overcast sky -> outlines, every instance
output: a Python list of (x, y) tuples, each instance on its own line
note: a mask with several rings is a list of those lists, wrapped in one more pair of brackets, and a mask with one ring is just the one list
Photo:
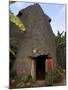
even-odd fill
[[(63, 4), (49, 4), (43, 3), (39, 3), (44, 12), (52, 19), (51, 24), (52, 29), (55, 34), (57, 34), (58, 29), (60, 32), (65, 31), (66, 31), (65, 24), (65, 5)], [(17, 15), (20, 10), (27, 7), (28, 6), (33, 4), (35, 3), (32, 3), (28, 2), (30, 3), (24, 2), (17, 2), (15, 3), (10, 5), (10, 10), (15, 14), (13, 15)]]

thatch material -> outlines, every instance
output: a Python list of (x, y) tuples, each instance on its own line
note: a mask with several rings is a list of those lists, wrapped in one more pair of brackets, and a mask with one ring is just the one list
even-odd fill
[(16, 26), (15, 29), (12, 25), (10, 29), (12, 30), (11, 33), (12, 34), (11, 36), (15, 37), (19, 40), (19, 44), (20, 44), (17, 57), (16, 62), (16, 68), (18, 76), (22, 76), (20, 75), (24, 76), (22, 77), (27, 76), (31, 74), (31, 58), (30, 60), (29, 56), (33, 56), (37, 57), (36, 56), (45, 54), (45, 56), (48, 52), (51, 53), (51, 54), (55, 62), (56, 60), (56, 50), (55, 35), (53, 33), (52, 29), (50, 25), (50, 23), (51, 19), (45, 14), (44, 13), (41, 8), (38, 4), (37, 4), (30, 6), (19, 12), (18, 16), (23, 22), (26, 28), (26, 32), (25, 33), (21, 33), (16, 30)]

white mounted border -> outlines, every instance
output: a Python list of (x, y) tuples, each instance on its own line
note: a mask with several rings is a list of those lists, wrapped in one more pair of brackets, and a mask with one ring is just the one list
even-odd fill
[[(8, 90), (9, 76), (9, 52), (8, 54), (9, 50), (9, 5), (8, 1), (10, 0), (0, 0), (0, 90)], [(67, 11), (68, 11), (68, 0), (15, 0), (18, 1), (22, 1), (33, 2), (48, 3), (53, 3), (62, 4), (66, 4), (67, 5), (67, 9), (66, 7)], [(46, 90), (44, 89), (49, 90), (62, 90), (60, 89), (64, 90), (68, 90), (68, 70), (67, 72), (67, 86), (49, 87), (36, 88), (22, 89), (25, 90)], [(66, 27), (67, 31), (66, 29), (67, 33), (67, 40), (66, 38), (67, 42), (67, 47), (66, 51), (67, 49), (67, 53), (66, 56), (68, 53), (68, 30), (67, 32), (68, 28), (68, 25), (67, 27), (68, 23), (68, 12), (67, 12), (66, 13)], [(67, 59), (67, 71), (68, 69), (68, 55), (66, 59)]]

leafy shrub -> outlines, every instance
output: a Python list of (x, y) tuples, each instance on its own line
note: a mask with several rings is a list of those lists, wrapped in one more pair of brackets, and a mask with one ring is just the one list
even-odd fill
[(57, 82), (56, 83), (61, 81), (64, 77), (64, 72), (62, 68), (57, 68), (53, 70), (53, 82)]

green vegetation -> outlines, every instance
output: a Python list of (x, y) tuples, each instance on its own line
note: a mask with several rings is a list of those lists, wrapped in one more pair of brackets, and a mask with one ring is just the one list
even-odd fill
[(56, 38), (57, 47), (60, 45), (65, 44), (66, 38), (66, 32), (64, 32), (64, 31), (60, 33), (58, 30)]
[(10, 63), (9, 61), (10, 65), (10, 80), (13, 79), (15, 79), (16, 73), (16, 72), (13, 68), (15, 63), (17, 51), (18, 45), (17, 41), (15, 39), (11, 38), (10, 41), (10, 53), (9, 51), (10, 55)]
[(57, 52), (57, 64), (63, 68), (66, 68), (66, 32), (62, 32), (61, 34), (58, 30), (56, 38), (57, 50), (56, 48)]
[[(24, 24), (23, 24), (21, 20), (10, 11), (9, 12), (9, 17), (10, 21), (16, 25), (19, 29), (20, 30), (24, 32), (25, 30)], [(10, 1), (9, 4), (12, 4), (16, 2), (17, 1)]]
[[(10, 55), (10, 85), (13, 89), (13, 87), (17, 87), (16, 86), (19, 82), (20, 81), (21, 83), (21, 79), (17, 77), (16, 70), (14, 69), (14, 65), (15, 63), (17, 51), (18, 45), (17, 40), (13, 39), (15, 38), (10, 38), (10, 53), (9, 51)], [(13, 23), (18, 27), (20, 31), (24, 32), (25, 30), (24, 24), (23, 24), (21, 20), (10, 11), (9, 12), (9, 20)], [(9, 4), (12, 4), (16, 2), (17, 1), (9, 1)], [(19, 81), (19, 79), (20, 79), (20, 80)]]
[(53, 72), (53, 83), (58, 83), (64, 79), (64, 77), (65, 71), (60, 67), (58, 67), (54, 69)]
[[(13, 68), (16, 58), (16, 56), (18, 45), (17, 40), (13, 39), (15, 38), (10, 38), (10, 79), (14, 79), (15, 78), (16, 72)], [(13, 23), (18, 27), (20, 31), (24, 32), (25, 30), (24, 24), (23, 24), (21, 20), (10, 11), (9, 12), (9, 20)], [(10, 0), (9, 3), (10, 4), (12, 4), (16, 2), (17, 1), (12, 1)]]
[(10, 88), (25, 88), (26, 86), (26, 88), (30, 87), (34, 87), (35, 85), (35, 81), (31, 79), (33, 78), (29, 75), (29, 76), (24, 78), (20, 77), (17, 77), (16, 75), (15, 79), (12, 79), (10, 83)]

